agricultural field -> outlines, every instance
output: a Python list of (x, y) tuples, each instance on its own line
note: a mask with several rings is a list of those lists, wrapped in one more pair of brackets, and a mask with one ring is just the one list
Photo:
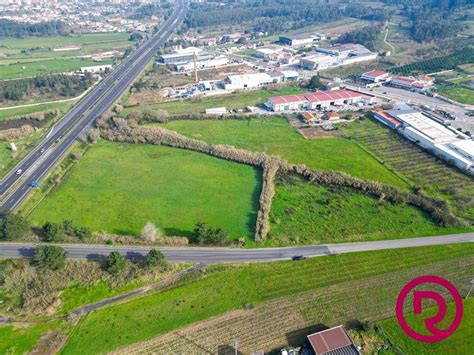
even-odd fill
[(229, 162), (198, 153), (165, 147), (147, 145), (121, 144), (102, 141), (85, 153), (74, 169), (57, 188), (42, 201), (30, 214), (31, 221), (40, 226), (47, 221), (57, 221), (72, 220), (75, 224), (88, 227), (93, 230), (125, 235), (139, 235), (146, 222), (151, 221), (167, 236), (188, 236), (197, 222), (205, 222), (214, 227), (220, 227), (226, 230), (232, 239), (253, 236), (253, 232), (261, 187), (261, 173), (252, 167)]
[(1, 70), (0, 79), (4, 79), (25, 78), (47, 73), (61, 73), (79, 70), (81, 67), (90, 66), (111, 64), (113, 61), (103, 61), (99, 63), (91, 60), (80, 60), (65, 58), (63, 59), (56, 59), (41, 61), (36, 61), (29, 63), (11, 64), (0, 67)]
[[(283, 339), (287, 345), (299, 329), (299, 339), (317, 326), (331, 326), (353, 320), (379, 320), (392, 316), (395, 299), (401, 287), (413, 277), (430, 272), (447, 278), (457, 286), (463, 295), (467, 292), (470, 275), (464, 271), (474, 266), (473, 246), (469, 244), (455, 245), (356, 253), (316, 258), (299, 262), (261, 263), (237, 266), (216, 266), (199, 275), (197, 280), (160, 293), (97, 311), (85, 317), (71, 335), (63, 350), (63, 354), (68, 354), (111, 351), (122, 346), (148, 340), (144, 345), (152, 343), (155, 337), (166, 334), (190, 347), (193, 343), (202, 350), (211, 344), (210, 352), (216, 352), (214, 346), (229, 344), (227, 339), (241, 333), (267, 339), (267, 344), (242, 344), (255, 350), (261, 347), (268, 351), (281, 345)], [(187, 331), (172, 331), (222, 314), (228, 319), (240, 313), (243, 317), (232, 323), (232, 333), (221, 323), (222, 332), (216, 333), (210, 331), (207, 336), (186, 338)], [(266, 307), (272, 307), (260, 316), (258, 322), (249, 322), (250, 316), (259, 314)], [(266, 335), (278, 332), (279, 337), (274, 344)], [(275, 321), (268, 321), (265, 315), (272, 314)], [(220, 323), (215, 318), (207, 324)], [(202, 336), (202, 331), (193, 334)]]
[(130, 112), (138, 109), (142, 110), (148, 108), (165, 111), (171, 115), (195, 113), (193, 114), (204, 113), (207, 108), (221, 107), (225, 107), (229, 110), (234, 109), (244, 109), (248, 106), (253, 106), (265, 103), (271, 96), (285, 95), (306, 92), (309, 90), (294, 86), (290, 86), (274, 90), (267, 89), (237, 92), (232, 94), (201, 98), (202, 99), (190, 99), (173, 101), (151, 105), (143, 105), (136, 107), (125, 109), (121, 115), (125, 115)]
[[(62, 36), (43, 37), (35, 38), (34, 37), (19, 39), (3, 39), (0, 48), (0, 54), (3, 60), (29, 61), (36, 58), (47, 59), (63, 57), (68, 57), (94, 53), (101, 50), (105, 51), (127, 47), (132, 44), (128, 40), (130, 34), (126, 33), (93, 33), (80, 35)], [(77, 51), (72, 51), (54, 52), (49, 49), (56, 47), (66, 46), (73, 45), (81, 46), (83, 50)]]
[(214, 144), (226, 144), (233, 145), (238, 148), (254, 151), (264, 152), (270, 155), (280, 156), (292, 163), (305, 164), (314, 169), (342, 171), (363, 179), (374, 179), (387, 184), (402, 187), (407, 187), (405, 183), (357, 145), (343, 138), (338, 137), (313, 140), (306, 140), (282, 117), (273, 116), (265, 118), (253, 118), (249, 120), (237, 120), (171, 121), (165, 124), (164, 127), (190, 137)]
[[(474, 347), (474, 318), (471, 316), (474, 315), (474, 297), (463, 301), (464, 309), (464, 315), (462, 323), (456, 332), (447, 339), (441, 342), (428, 345), (415, 341), (407, 336), (400, 328), (396, 321), (392, 318), (380, 322), (380, 325), (390, 338), (394, 340), (399, 348), (406, 353), (414, 353), (418, 354), (433, 353), (445, 354), (449, 353), (455, 349), (456, 353), (463, 354), (470, 353)], [(423, 320), (435, 314), (436, 309), (429, 309), (419, 316), (410, 315), (408, 321), (412, 328), (423, 334), (424, 329), (422, 328)], [(440, 326), (449, 326), (449, 322), (453, 319), (454, 303), (448, 303), (448, 314), (443, 320)]]
[[(0, 79), (9, 79), (29, 77), (37, 75), (41, 72), (56, 73), (73, 71), (85, 66), (112, 63), (109, 61), (104, 61), (100, 63), (89, 60), (75, 60), (74, 58), (78, 56), (98, 53), (113, 50), (118, 50), (122, 51), (133, 44), (128, 41), (129, 33), (98, 33), (96, 34), (89, 34), (18, 39), (8, 39), (2, 40), (0, 47)], [(50, 49), (58, 46), (75, 45), (81, 46), (81, 50), (75, 51), (54, 52)]]
[(391, 71), (396, 74), (405, 75), (425, 74), (437, 72), (444, 70), (454, 69), (460, 65), (472, 63), (474, 55), (474, 48), (470, 47), (466, 47), (466, 48), (445, 56), (432, 58), (432, 59), (425, 60), (402, 66), (393, 68)]
[(410, 181), (412, 185), (420, 188), (429, 194), (446, 199), (450, 202), (456, 214), (474, 222), (474, 185), (470, 177), (449, 166), (429, 153), (422, 150), (394, 132), (369, 118), (342, 127), (344, 134), (360, 144), (377, 156), (388, 167)]
[(448, 85), (444, 84), (438, 90), (440, 94), (448, 98), (464, 104), (470, 104), (474, 103), (474, 75), (473, 77), (463, 78), (450, 81)]
[(365, 195), (346, 188), (326, 187), (310, 184), (296, 177), (281, 176), (276, 182), (276, 193), (273, 201), (271, 215), (271, 234), (264, 243), (268, 246), (279, 246), (297, 244), (314, 244), (348, 242), (364, 240), (394, 239), (466, 232), (473, 229), (464, 227), (452, 228), (439, 227), (426, 213), (414, 207), (403, 204), (394, 204)]

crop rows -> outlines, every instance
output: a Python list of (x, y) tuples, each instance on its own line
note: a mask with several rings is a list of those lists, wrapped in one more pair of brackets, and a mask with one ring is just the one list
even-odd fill
[[(377, 123), (377, 124), (370, 122), (364, 122), (358, 127), (350, 128), (350, 134), (363, 145), (369, 149), (385, 163), (394, 169), (409, 180), (426, 191), (449, 196), (454, 198), (453, 203), (457, 213), (468, 218), (474, 218), (474, 211), (468, 212), (473, 209), (474, 193), (473, 182), (471, 178), (451, 167), (450, 167), (430, 153), (426, 152), (407, 140)], [(470, 205), (466, 206), (461, 204), (462, 200), (470, 199)]]
[[(121, 349), (117, 354), (162, 353), (182, 353), (205, 354), (212, 353), (233, 354), (232, 341), (237, 338), (239, 345), (239, 350), (246, 354), (258, 350), (269, 351), (290, 344), (296, 345), (301, 344), (309, 333), (316, 331), (322, 326), (333, 326), (349, 320), (370, 321), (383, 319), (391, 316), (397, 294), (403, 285), (416, 276), (428, 273), (439, 275), (453, 281), (464, 293), (470, 277), (465, 271), (474, 264), (473, 256), (455, 261), (446, 261), (423, 267), (367, 278), (364, 282), (352, 281), (329, 287), (301, 293), (295, 291), (294, 295), (268, 302), (254, 309), (237, 311), (166, 334), (142, 343)], [(292, 280), (296, 284), (298, 280)]]
[(466, 48), (446, 56), (439, 57), (414, 63), (405, 65), (398, 67), (392, 69), (392, 72), (396, 74), (409, 75), (423, 73), (430, 73), (437, 72), (442, 70), (455, 69), (459, 65), (471, 63), (473, 59), (474, 55), (474, 48), (466, 47)]

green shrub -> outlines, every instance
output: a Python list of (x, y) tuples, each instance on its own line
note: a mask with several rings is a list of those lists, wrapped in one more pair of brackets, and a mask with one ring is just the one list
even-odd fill
[(28, 222), (25, 218), (14, 213), (6, 209), (0, 221), (0, 239), (7, 240), (15, 240), (20, 239), (26, 235), (30, 230), (30, 226)]
[(123, 272), (126, 266), (126, 261), (125, 257), (118, 252), (116, 251), (110, 253), (107, 259), (106, 266), (107, 271), (113, 275), (117, 276), (118, 275)]
[(45, 245), (36, 247), (35, 253), (33, 259), (33, 265), (40, 269), (45, 269), (58, 270), (63, 268), (67, 256), (67, 252), (63, 248), (55, 246), (43, 246)]

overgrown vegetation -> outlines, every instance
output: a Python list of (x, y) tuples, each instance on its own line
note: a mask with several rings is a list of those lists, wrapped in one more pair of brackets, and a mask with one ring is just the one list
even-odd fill
[(8, 81), (0, 83), (0, 102), (9, 100), (14, 101), (19, 101), (32, 98), (32, 96), (49, 97), (59, 96), (66, 97), (73, 97), (79, 95), (93, 84), (94, 80), (93, 76), (90, 73), (83, 76), (71, 75), (61, 75), (47, 75), (30, 78)]
[(346, 33), (340, 37), (336, 40), (340, 43), (357, 43), (363, 45), (371, 50), (375, 50), (375, 46), (376, 42), (380, 35), (382, 27), (379, 25), (372, 25), (374, 26), (369, 26)]
[(20, 215), (14, 213), (9, 210), (5, 210), (0, 217), (0, 240), (8, 240), (8, 241), (21, 239), (30, 232), (30, 227), (29, 223), (26, 218)]

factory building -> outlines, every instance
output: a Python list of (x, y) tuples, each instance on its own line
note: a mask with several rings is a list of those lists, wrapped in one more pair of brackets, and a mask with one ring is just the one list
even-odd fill
[(459, 132), (441, 124), (422, 113), (405, 104), (397, 104), (393, 110), (385, 111), (372, 111), (373, 117), (384, 124), (394, 129), (411, 141), (460, 169), (474, 176), (474, 142), (466, 136)]
[(230, 63), (229, 59), (225, 56), (221, 55), (221, 56), (212, 57), (214, 56), (206, 57), (198, 57), (195, 61), (193, 60), (189, 62), (181, 63), (174, 64), (174, 70), (180, 72), (188, 72), (193, 70), (196, 68), (198, 70), (221, 67)]
[(281, 44), (291, 46), (291, 47), (306, 46), (312, 45), (321, 40), (325, 38), (325, 36), (321, 34), (317, 33), (302, 33), (304, 34), (299, 34), (287, 36), (281, 36), (279, 37), (279, 41)]
[(302, 69), (307, 70), (320, 70), (325, 69), (335, 64), (337, 60), (336, 59), (336, 58), (330, 55), (316, 54), (315, 55), (311, 55), (306, 57), (302, 57), (300, 60), (300, 65)]
[(226, 90), (237, 90), (256, 89), (264, 86), (270, 84), (278, 82), (270, 75), (265, 73), (257, 73), (255, 74), (233, 75), (227, 77), (224, 81), (224, 86)]
[(275, 112), (306, 109), (313, 110), (324, 110), (328, 109), (332, 106), (338, 106), (351, 105), (360, 103), (367, 104), (374, 104), (376, 101), (375, 97), (363, 94), (353, 90), (341, 89), (343, 90), (325, 91), (320, 91), (302, 94), (275, 97), (271, 97), (266, 104), (269, 109)]
[(391, 80), (391, 74), (383, 71), (377, 70), (371, 70), (361, 75), (361, 80), (373, 83), (386, 82)]

